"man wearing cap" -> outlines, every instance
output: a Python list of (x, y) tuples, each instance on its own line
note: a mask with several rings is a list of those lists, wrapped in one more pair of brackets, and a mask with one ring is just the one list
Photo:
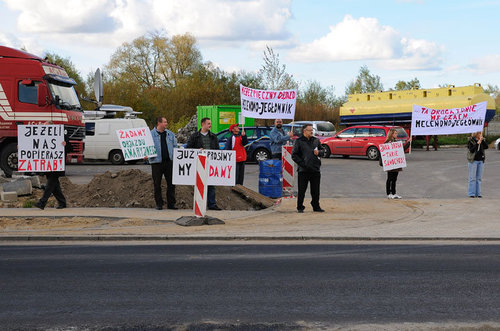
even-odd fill
[(225, 150), (236, 150), (236, 184), (243, 185), (244, 177), (245, 166), (245, 162), (247, 158), (247, 154), (244, 146), (248, 143), (248, 139), (243, 129), (240, 135), (240, 130), (238, 124), (232, 124), (229, 128), (229, 132), (231, 132), (231, 135), (228, 139), (225, 145)]

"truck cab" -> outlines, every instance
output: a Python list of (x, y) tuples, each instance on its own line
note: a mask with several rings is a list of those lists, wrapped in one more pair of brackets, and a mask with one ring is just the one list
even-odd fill
[(39, 124), (51, 121), (55, 124), (62, 124), (72, 146), (73, 152), (67, 155), (66, 163), (82, 163), (83, 159), (85, 129), (83, 119), (83, 113), (74, 86), (77, 82), (70, 78), (63, 68), (50, 63), (39, 57), (16, 49), (0, 46), (0, 167), (6, 176), (10, 176), (17, 168), (17, 126)]

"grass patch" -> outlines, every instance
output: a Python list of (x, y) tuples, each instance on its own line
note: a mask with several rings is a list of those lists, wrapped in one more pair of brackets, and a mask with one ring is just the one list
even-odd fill
[(34, 200), (28, 199), (25, 201), (24, 202), (22, 207), (25, 208), (32, 208), (34, 206), (35, 202)]

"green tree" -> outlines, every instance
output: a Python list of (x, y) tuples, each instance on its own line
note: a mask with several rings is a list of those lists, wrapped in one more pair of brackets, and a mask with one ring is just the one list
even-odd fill
[(372, 92), (383, 91), (383, 86), (378, 75), (372, 75), (366, 65), (365, 65), (360, 68), (358, 76), (346, 86), (346, 95), (357, 93), (370, 93)]
[(487, 84), (486, 87), (483, 88), (484, 92), (485, 93), (490, 94), (494, 99), (498, 97), (500, 94), (500, 90), (498, 86), (497, 85)]
[(297, 88), (298, 85), (293, 78), (294, 77), (286, 72), (286, 65), (280, 65), (279, 54), (275, 54), (272, 48), (266, 45), (266, 51), (265, 49), (263, 59), (264, 63), (259, 72), (263, 78), (263, 82), (266, 88), (270, 90), (277, 90), (292, 89)]
[(421, 87), (420, 83), (417, 77), (407, 82), (401, 80), (396, 83), (394, 90), (403, 90), (420, 89)]

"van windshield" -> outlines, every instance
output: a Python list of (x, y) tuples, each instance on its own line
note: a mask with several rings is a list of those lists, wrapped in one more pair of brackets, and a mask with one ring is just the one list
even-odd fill
[(83, 111), (80, 104), (76, 93), (73, 86), (65, 86), (57, 84), (51, 82), (48, 84), (54, 100), (58, 99), (59, 101), (57, 105), (60, 109), (72, 110)]

